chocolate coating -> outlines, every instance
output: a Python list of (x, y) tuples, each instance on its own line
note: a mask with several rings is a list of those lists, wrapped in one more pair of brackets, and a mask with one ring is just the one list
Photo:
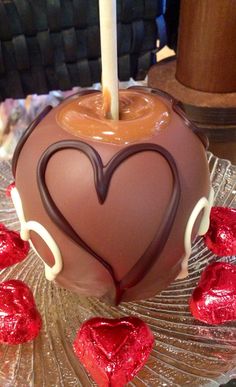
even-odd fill
[[(38, 168), (38, 185), (43, 205), (53, 222), (76, 243), (82, 247), (105, 267), (108, 271), (113, 279), (116, 290), (116, 303), (119, 303), (124, 291), (134, 286), (143, 279), (146, 274), (152, 267), (155, 262), (158, 258), (169, 236), (175, 217), (181, 195), (179, 177), (178, 171), (174, 160), (168, 151), (158, 145), (148, 143), (132, 145), (121, 150), (112, 158), (105, 167), (98, 153), (90, 146), (84, 142), (78, 141), (65, 140), (51, 145), (44, 153), (39, 161)], [(128, 273), (119, 281), (116, 277), (112, 266), (107, 263), (105, 259), (97, 254), (78, 234), (60, 211), (53, 200), (48, 189), (45, 176), (47, 166), (50, 160), (56, 153), (67, 149), (75, 149), (84, 153), (89, 159), (93, 167), (95, 184), (98, 199), (101, 205), (105, 202), (112, 177), (118, 167), (130, 157), (141, 152), (156, 152), (164, 157), (169, 165), (173, 176), (173, 190), (168, 208), (160, 228), (158, 227), (153, 239), (145, 251)]]
[[(149, 137), (132, 142), (121, 144), (81, 138), (64, 130), (57, 118), (59, 113), (65, 106), (75, 102), (76, 97), (68, 99), (55, 109), (51, 110), (29, 135), (14, 158), (16, 185), (22, 199), (26, 220), (36, 220), (46, 227), (57, 243), (61, 251), (63, 259), (63, 269), (56, 279), (58, 283), (79, 293), (101, 297), (103, 296), (112, 301), (143, 299), (154, 295), (169, 284), (180, 272), (182, 259), (184, 255), (184, 234), (188, 219), (197, 201), (202, 197), (209, 197), (209, 171), (204, 148), (201, 142), (178, 113), (173, 110), (173, 100), (164, 96), (153, 94), (151, 89), (135, 89), (135, 93), (143, 93), (154, 98), (154, 104), (161, 100), (170, 115), (168, 125), (160, 130), (152, 130)], [(47, 247), (40, 237), (32, 232), (31, 239), (38, 252), (49, 265), (53, 265), (53, 259)]]

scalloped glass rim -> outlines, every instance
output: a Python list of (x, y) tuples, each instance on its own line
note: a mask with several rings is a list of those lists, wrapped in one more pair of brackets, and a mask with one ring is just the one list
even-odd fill
[[(212, 254), (205, 246), (201, 238), (197, 238), (193, 245), (193, 249), (189, 264), (189, 275), (187, 279), (175, 281), (171, 286), (153, 299), (134, 303), (124, 303), (118, 308), (111, 308), (96, 299), (80, 297), (45, 280), (42, 262), (31, 252), (25, 261), (0, 272), (0, 281), (12, 278), (18, 278), (26, 282), (32, 289), (39, 309), (43, 319), (43, 328), (37, 339), (33, 342), (17, 346), (0, 345), (0, 385), (5, 386), (25, 387), (30, 385), (39, 386), (81, 386), (86, 387), (96, 386), (72, 352), (72, 344), (76, 331), (82, 322), (94, 316), (117, 317), (127, 315), (134, 315), (140, 317), (149, 324), (155, 336), (155, 347), (146, 365), (129, 384), (129, 386), (188, 386), (217, 386), (236, 376), (236, 321), (218, 327), (210, 326), (195, 320), (190, 314), (188, 308), (188, 300), (191, 293), (197, 283), (201, 272), (208, 263), (217, 260), (229, 262), (236, 264), (236, 256), (220, 258)], [(208, 159), (210, 167), (212, 183), (215, 191), (215, 205), (219, 206), (236, 207), (236, 167), (227, 160), (220, 160), (208, 152)], [(9, 161), (1, 161), (0, 166), (0, 221), (12, 229), (19, 230), (19, 224), (10, 199), (5, 197), (5, 189), (12, 181), (11, 166)]]

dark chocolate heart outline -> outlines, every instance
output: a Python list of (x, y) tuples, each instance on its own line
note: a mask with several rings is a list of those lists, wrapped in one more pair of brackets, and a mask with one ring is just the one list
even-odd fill
[[(164, 148), (159, 145), (150, 143), (141, 143), (128, 146), (117, 153), (113, 157), (105, 167), (103, 164), (100, 155), (93, 147), (79, 140), (64, 140), (53, 144), (48, 147), (42, 155), (39, 161), (37, 171), (37, 180), (39, 190), (44, 207), (53, 222), (71, 238), (75, 242), (83, 248), (103, 265), (109, 272), (114, 282), (116, 289), (116, 303), (120, 302), (122, 295), (126, 289), (134, 286), (141, 281), (151, 268), (162, 251), (168, 238), (173, 225), (178, 207), (181, 192), (179, 174), (175, 161), (171, 154)], [(46, 185), (45, 176), (47, 166), (49, 161), (54, 154), (64, 149), (72, 149), (80, 151), (86, 155), (90, 161), (92, 165), (94, 173), (95, 186), (99, 202), (103, 204), (107, 196), (111, 179), (113, 174), (120, 164), (130, 157), (141, 152), (152, 151), (162, 155), (170, 167), (173, 178), (173, 189), (169, 205), (167, 209), (165, 218), (152, 240), (136, 263), (120, 282), (115, 277), (114, 271), (111, 265), (99, 255), (79, 236), (60, 211), (53, 200)]]

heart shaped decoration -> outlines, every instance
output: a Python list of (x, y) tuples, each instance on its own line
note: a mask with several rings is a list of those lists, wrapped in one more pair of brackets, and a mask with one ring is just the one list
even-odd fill
[[(129, 146), (120, 151), (104, 166), (101, 158), (98, 152), (91, 146), (81, 141), (71, 140), (65, 140), (53, 144), (46, 149), (39, 162), (38, 166), (37, 177), (38, 185), (42, 201), (46, 211), (56, 225), (76, 243), (82, 247), (108, 270), (113, 280), (116, 290), (116, 303), (119, 303), (124, 291), (134, 286), (141, 281), (154, 264), (162, 251), (167, 241), (173, 225), (178, 207), (181, 193), (180, 186), (180, 181), (177, 167), (175, 161), (170, 153), (164, 148), (156, 144), (148, 143), (141, 143)], [(141, 152), (152, 152), (157, 153), (163, 157), (167, 163), (171, 171), (173, 179), (173, 187), (171, 196), (164, 219), (143, 254), (137, 258), (137, 262), (130, 270), (119, 282), (115, 275), (113, 267), (100, 255), (84, 241), (61, 212), (53, 200), (46, 183), (46, 172), (47, 166), (52, 156), (61, 150), (72, 149), (83, 153), (87, 156), (93, 168), (94, 174), (94, 182), (98, 200), (102, 205), (107, 197), (111, 180), (118, 167), (129, 158)]]
[(119, 319), (94, 318), (85, 322), (78, 331), (73, 345), (75, 353), (95, 381), (99, 386), (106, 387), (110, 386), (119, 387), (123, 386), (130, 381), (145, 364), (152, 349), (154, 344), (154, 338), (152, 333), (148, 326), (140, 319), (133, 317), (127, 317)]
[(38, 334), (41, 328), (41, 318), (39, 313), (37, 310), (32, 292), (26, 284), (19, 280), (9, 280), (0, 284), (0, 343), (9, 344), (21, 344), (33, 340)]
[(195, 289), (190, 300), (190, 311), (195, 318), (208, 324), (213, 324), (215, 325), (224, 323), (228, 321), (236, 320), (236, 265), (224, 263), (225, 262), (215, 262), (217, 263), (210, 264), (202, 273), (199, 284)]
[(223, 207), (213, 207), (211, 211), (210, 218), (210, 225), (209, 229), (204, 238), (207, 246), (213, 253), (219, 256), (230, 256), (236, 254), (236, 209)]
[(19, 233), (8, 229), (2, 224), (0, 224), (0, 270), (1, 270), (12, 265), (20, 262), (26, 258), (28, 254), (30, 246), (28, 242), (22, 240)]

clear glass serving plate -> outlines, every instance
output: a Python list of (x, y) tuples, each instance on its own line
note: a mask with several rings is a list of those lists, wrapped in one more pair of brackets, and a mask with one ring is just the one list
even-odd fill
[[(205, 247), (202, 238), (197, 238), (194, 244), (192, 254), (189, 263), (189, 277), (183, 280), (176, 281), (166, 290), (154, 298), (143, 302), (125, 303), (117, 308), (109, 307), (96, 299), (80, 297), (60, 288), (53, 283), (48, 282), (45, 278), (42, 262), (31, 251), (26, 261), (0, 272), (0, 282), (12, 278), (24, 280), (31, 288), (43, 320), (43, 328), (35, 341), (23, 345), (13, 346), (0, 345), (0, 386), (7, 387), (29, 387), (78, 386), (87, 387), (96, 385), (73, 354), (72, 345), (77, 330), (83, 321), (94, 316), (117, 317), (129, 315), (138, 316), (149, 324), (155, 336), (155, 346), (147, 363), (134, 379), (130, 382), (128, 386), (167, 386), (217, 386), (236, 376), (236, 321), (220, 326), (209, 326), (194, 319), (189, 312), (188, 303), (189, 298), (198, 281), (202, 271), (210, 262), (222, 260), (236, 264), (236, 256), (220, 258), (214, 255)], [(212, 154), (208, 154), (212, 181), (216, 196), (215, 205), (219, 206), (236, 207), (236, 166), (232, 166), (230, 162), (216, 158)], [(19, 224), (10, 199), (5, 198), (5, 189), (12, 181), (10, 161), (1, 161), (0, 166), (0, 222), (15, 230), (19, 230)]]

